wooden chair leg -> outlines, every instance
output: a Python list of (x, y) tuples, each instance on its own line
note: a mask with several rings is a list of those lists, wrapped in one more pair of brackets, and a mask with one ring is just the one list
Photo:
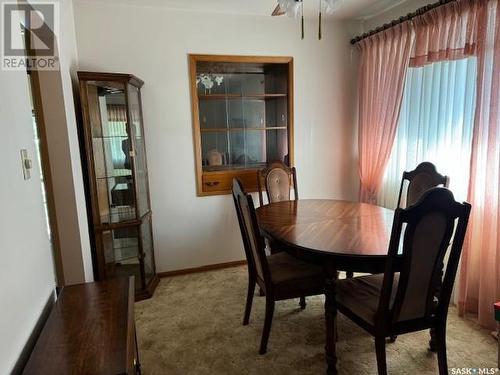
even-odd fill
[(306, 307), (306, 300), (305, 296), (301, 296), (300, 299), (300, 306), (303, 311)]
[(254, 280), (249, 279), (246, 304), (243, 322), (243, 325), (248, 325), (250, 316), (253, 299), (254, 294), (255, 290), (256, 281)]
[(266, 308), (264, 325), (259, 354), (265, 354), (267, 350), (267, 345), (270, 333), (272, 320), (274, 311), (275, 302), (272, 298), (266, 297)]
[(385, 342), (385, 337), (376, 337), (375, 340), (376, 353), (377, 361), (378, 375), (387, 375), (386, 353)]
[(337, 306), (335, 296), (336, 293), (335, 288), (335, 284), (336, 280), (328, 278), (325, 282), (325, 315), (326, 335), (325, 354), (327, 365), (327, 375), (335, 375), (338, 373), (336, 368), (337, 360), (336, 350), (337, 332)]
[(448, 375), (447, 355), (446, 350), (446, 324), (445, 326), (436, 328), (435, 335), (435, 340), (438, 358), (439, 372), (440, 375)]

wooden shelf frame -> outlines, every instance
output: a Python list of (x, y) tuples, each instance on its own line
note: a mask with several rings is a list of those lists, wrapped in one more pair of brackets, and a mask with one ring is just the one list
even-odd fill
[(219, 128), (201, 128), (200, 131), (203, 132), (221, 132), (242, 131), (257, 131), (278, 130), (287, 130), (287, 126), (278, 126), (274, 127), (251, 127)]
[[(203, 171), (202, 133), (214, 132), (253, 131), (278, 130), (287, 130), (288, 163), (290, 167), (294, 165), (294, 66), (293, 57), (285, 56), (236, 56), (222, 55), (188, 54), (191, 92), (191, 97), (196, 179), (198, 196), (230, 194), (231, 190), (231, 182), (234, 177), (240, 178), (248, 191), (257, 191), (257, 174), (255, 168), (222, 170), (218, 171)], [(287, 93), (253, 94), (199, 94), (196, 83), (197, 63), (218, 64), (241, 64), (241, 66), (248, 66), (252, 65), (267, 68), (273, 65), (280, 68), (287, 76)], [(226, 100), (251, 99), (258, 100), (271, 100), (282, 99), (287, 101), (287, 126), (260, 127), (256, 128), (247, 127), (229, 128), (224, 127), (216, 128), (202, 128), (199, 119), (200, 110), (199, 106), (200, 100), (218, 100)]]
[[(106, 280), (114, 275), (109, 273), (105, 255), (106, 237), (108, 231), (132, 228), (137, 229), (138, 249), (138, 255), (131, 258), (138, 259), (140, 272), (138, 278), (136, 293), (137, 300), (151, 297), (159, 280), (156, 274), (154, 254), (154, 246), (151, 217), (151, 207), (147, 166), (146, 148), (144, 144), (144, 127), (141, 92), (140, 90), (144, 83), (141, 79), (129, 74), (79, 71), (77, 74), (79, 79), (82, 119), (80, 123), (82, 140), (85, 153), (86, 187), (90, 196), (88, 210), (93, 221), (89, 227), (92, 238), (94, 274), (95, 280)], [(97, 87), (111, 87), (123, 90), (127, 132), (126, 136), (103, 135), (103, 129), (99, 101), (99, 93)], [(105, 149), (99, 157), (96, 152), (100, 148), (95, 146), (95, 140), (103, 140), (108, 138), (129, 139), (129, 151), (141, 150), (142, 154), (132, 153), (130, 163), (130, 168), (113, 169), (113, 173), (118, 170), (130, 170), (130, 174), (108, 174), (106, 163)], [(131, 198), (132, 204), (126, 208), (114, 211), (108, 193), (113, 190), (109, 188), (109, 182), (117, 179), (123, 179), (125, 184), (130, 183)], [(103, 214), (99, 205), (100, 199), (100, 181), (106, 181), (106, 201), (108, 212)], [(135, 117), (130, 102), (131, 94), (136, 94)], [(97, 167), (99, 158), (104, 161), (104, 174), (101, 175)], [(138, 179), (139, 175), (143, 179), (145, 191), (140, 191)], [(146, 256), (153, 269), (150, 273), (146, 272)], [(139, 123), (134, 131), (130, 130), (134, 119)], [(97, 136), (93, 133), (96, 126), (102, 131)], [(145, 207), (141, 206), (139, 196), (144, 195), (142, 201)], [(144, 237), (151, 239), (146, 244)], [(138, 158), (142, 158), (142, 163), (137, 162)]]
[(279, 93), (275, 94), (234, 94), (227, 93), (229, 94), (198, 94), (198, 98), (201, 100), (223, 100), (221, 99), (234, 100), (238, 99), (245, 100), (262, 100), (273, 99), (286, 98), (289, 94), (283, 94)]

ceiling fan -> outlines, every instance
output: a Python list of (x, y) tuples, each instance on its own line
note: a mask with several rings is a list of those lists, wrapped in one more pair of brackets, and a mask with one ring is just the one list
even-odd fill
[[(276, 16), (286, 15), (298, 19), (300, 16), (301, 22), (301, 38), (304, 39), (304, 0), (278, 0), (278, 3), (271, 15)], [(340, 6), (344, 0), (316, 0), (319, 2), (318, 7), (319, 9), (318, 14), (319, 20), (318, 35), (318, 39), (321, 40), (322, 38), (322, 12), (324, 8), (325, 13), (330, 14), (334, 13)]]

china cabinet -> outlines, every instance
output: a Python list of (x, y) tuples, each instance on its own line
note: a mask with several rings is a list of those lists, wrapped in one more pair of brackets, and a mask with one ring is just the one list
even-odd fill
[(135, 276), (136, 299), (149, 298), (159, 281), (155, 271), (148, 178), (140, 90), (144, 82), (132, 75), (108, 73), (78, 72), (83, 117), (82, 126), (86, 156), (87, 182), (91, 204), (95, 276), (99, 280), (120, 276)]
[(229, 194), (233, 177), (239, 177), (247, 191), (257, 191), (257, 171), (272, 162), (280, 161), (289, 166), (293, 166), (293, 59), (288, 57), (231, 56), (213, 55), (190, 55), (190, 74), (197, 184), (197, 192), (198, 196), (221, 194)]

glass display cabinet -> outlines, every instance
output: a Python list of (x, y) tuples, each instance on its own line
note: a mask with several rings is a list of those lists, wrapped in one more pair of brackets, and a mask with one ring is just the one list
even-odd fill
[(190, 71), (194, 137), (197, 183), (197, 192), (199, 196), (231, 193), (232, 178), (239, 177), (248, 192), (257, 190), (257, 171), (271, 162), (280, 161), (289, 166), (293, 166), (293, 59), (288, 57), (229, 56), (211, 55), (190, 55)]
[(155, 271), (147, 166), (145, 148), (140, 89), (144, 82), (132, 75), (108, 73), (78, 72), (83, 118), (83, 131), (88, 179), (87, 183), (92, 211), (95, 278), (99, 280), (125, 275), (135, 275), (136, 299), (150, 298), (159, 281)]

